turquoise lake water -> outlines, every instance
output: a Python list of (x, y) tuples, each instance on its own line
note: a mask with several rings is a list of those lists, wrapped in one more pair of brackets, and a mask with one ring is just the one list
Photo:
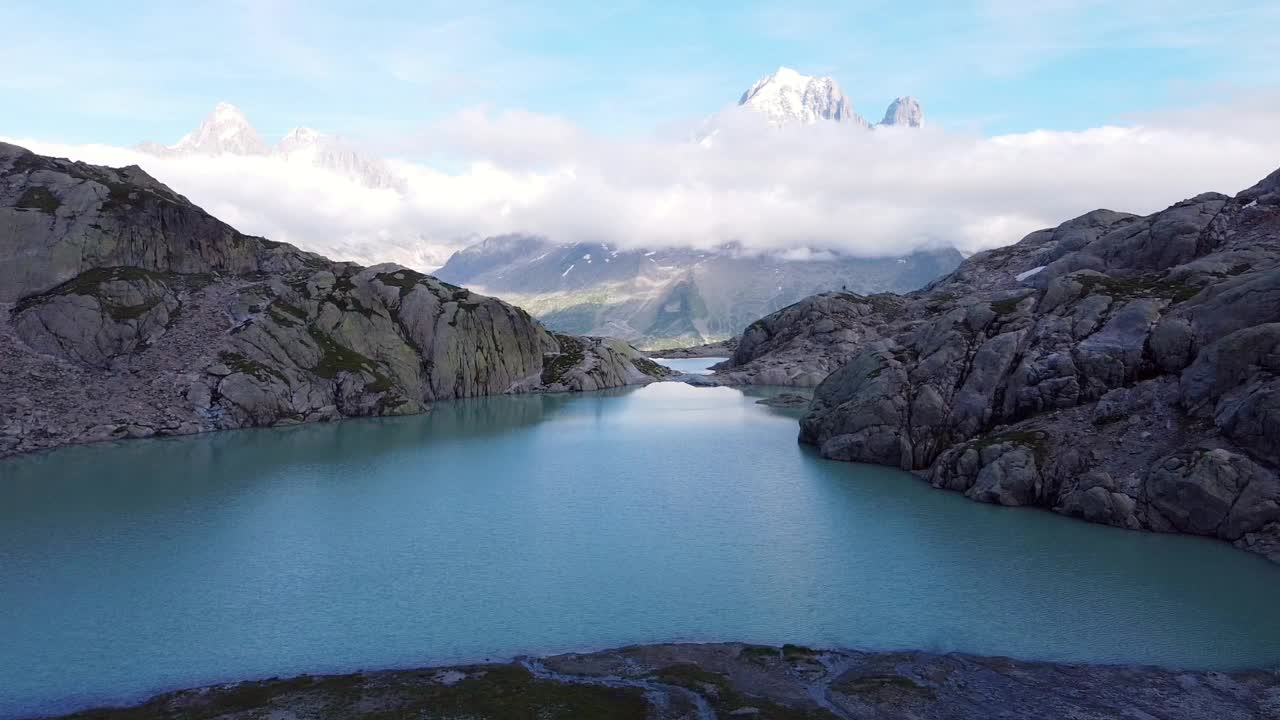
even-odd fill
[(710, 366), (728, 359), (724, 357), (709, 357), (707, 358), (654, 358), (654, 361), (680, 372), (691, 374), (711, 374)]
[(30, 715), (140, 699), (156, 691), (245, 678), (493, 659), (648, 642), (733, 640), (882, 649), (920, 648), (1056, 660), (1142, 663), (1221, 669), (1280, 665), (1280, 567), (1215, 541), (1117, 530), (1031, 510), (983, 506), (890, 469), (825, 461), (795, 441), (797, 413), (755, 404), (764, 392), (658, 383), (645, 388), (581, 395), (503, 397), (441, 404), (425, 415), (76, 447), (0, 463), (0, 717)]

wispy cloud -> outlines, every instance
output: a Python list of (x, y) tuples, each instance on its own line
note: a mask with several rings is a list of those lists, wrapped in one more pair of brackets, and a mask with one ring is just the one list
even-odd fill
[(560, 241), (603, 241), (630, 247), (688, 246), (709, 247), (735, 241), (749, 248), (781, 252), (834, 251), (862, 255), (890, 255), (949, 244), (971, 251), (1014, 242), (1026, 233), (1099, 207), (1148, 213), (1205, 190), (1238, 192), (1280, 165), (1280, 139), (1272, 130), (1280, 104), (1253, 101), (1215, 110), (1147, 115), (1139, 125), (1101, 127), (1078, 132), (1040, 131), (989, 137), (943, 129), (863, 131), (834, 124), (768, 130), (748, 113), (726, 112), (709, 147), (687, 139), (618, 139), (589, 132), (562, 118), (526, 112), (470, 109), (442, 120), (420, 134), (403, 140), (403, 150), (451, 151), (460, 162), (451, 170), (406, 160), (392, 162), (406, 179), (406, 191), (370, 190), (338, 175), (267, 158), (156, 158), (116, 147), (63, 145), (17, 139), (34, 150), (115, 165), (135, 163), (242, 230), (283, 240), (338, 258), (365, 262), (394, 261), (417, 267), (438, 266), (454, 248), (483, 236), (511, 232), (541, 233)]

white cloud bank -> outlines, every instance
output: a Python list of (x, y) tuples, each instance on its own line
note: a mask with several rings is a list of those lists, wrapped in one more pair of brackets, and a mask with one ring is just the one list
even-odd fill
[(560, 241), (605, 241), (622, 247), (715, 246), (734, 240), (751, 249), (786, 252), (831, 250), (867, 256), (901, 254), (915, 249), (951, 245), (968, 252), (1015, 242), (1025, 234), (1101, 206), (1145, 214), (1206, 190), (1235, 193), (1280, 166), (1280, 133), (1274, 133), (1276, 113), (1257, 107), (1236, 113), (1144, 118), (1142, 125), (1063, 132), (1042, 131), (986, 138), (937, 129), (864, 131), (832, 124), (767, 130), (746, 117), (727, 112), (710, 143), (669, 140), (623, 141), (591, 136), (560, 119), (520, 112), (467, 111), (400, 148), (469, 158), (452, 172), (405, 160), (391, 163), (406, 178), (406, 192), (369, 189), (338, 175), (268, 157), (155, 157), (127, 149), (95, 145), (72, 146), (26, 139), (6, 139), (38, 152), (109, 165), (137, 164), (208, 211), (241, 229), (342, 259), (371, 263), (389, 260), (426, 269), (440, 265), (451, 251), (480, 237), (507, 232), (538, 233)]

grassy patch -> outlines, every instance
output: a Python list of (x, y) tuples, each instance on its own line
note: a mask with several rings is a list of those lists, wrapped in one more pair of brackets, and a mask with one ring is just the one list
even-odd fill
[(1012, 314), (1016, 312), (1019, 304), (1024, 300), (1026, 296), (1021, 296), (995, 301), (990, 303), (991, 310), (1000, 316)]
[(785, 658), (792, 659), (812, 659), (817, 657), (818, 652), (808, 647), (794, 644), (783, 644), (782, 651)]
[(366, 384), (365, 389), (370, 392), (383, 392), (394, 387), (392, 380), (379, 370), (378, 364), (371, 359), (337, 342), (329, 335), (315, 328), (309, 328), (310, 334), (322, 351), (321, 358), (311, 371), (318, 376), (327, 379), (335, 379), (342, 373), (366, 373), (372, 376), (373, 380)]
[[(91, 269), (44, 293), (22, 299), (14, 310), (21, 311), (41, 303), (53, 296), (80, 295), (96, 298), (105, 312), (117, 322), (137, 319), (160, 303), (159, 299), (151, 299), (137, 305), (119, 305), (105, 297), (100, 289), (102, 284), (115, 281), (128, 282), (154, 281), (167, 287), (174, 279), (185, 279), (184, 277), (127, 266)], [(194, 283), (200, 281), (197, 275), (191, 279)]]
[(834, 685), (833, 689), (846, 695), (855, 696), (872, 696), (878, 700), (885, 700), (887, 696), (916, 697), (932, 701), (936, 696), (933, 689), (919, 684), (911, 678), (896, 674), (865, 674), (843, 678)]
[(585, 360), (585, 346), (581, 340), (570, 335), (553, 334), (561, 349), (561, 353), (545, 362), (541, 378), (543, 385), (549, 385), (560, 382), (566, 374)]
[(234, 372), (248, 374), (259, 380), (268, 381), (273, 377), (278, 379), (288, 384), (287, 380), (281, 372), (275, 369), (251, 359), (241, 353), (229, 352), (221, 352), (218, 360)]
[(241, 712), (251, 717), (269, 717), (275, 712), (320, 717), (359, 717), (367, 720), (418, 719), (533, 720), (566, 718), (644, 720), (650, 707), (639, 689), (562, 683), (536, 679), (527, 671), (517, 666), (488, 666), (463, 669), (468, 677), (450, 686), (432, 681), (433, 672), (406, 672), (378, 678), (359, 674), (340, 676), (257, 681), (202, 693), (182, 693), (160, 696), (137, 708), (92, 710), (67, 717), (77, 720), (210, 720)]
[(423, 274), (410, 270), (401, 270), (391, 273), (384, 273), (376, 275), (376, 279), (385, 285), (399, 288), (399, 295), (402, 299), (415, 288), (418, 287), (420, 282), (427, 277)]
[(750, 716), (756, 720), (836, 720), (834, 715), (822, 708), (810, 707), (791, 707), (763, 698), (741, 694), (734, 689), (725, 675), (706, 670), (695, 664), (688, 663), (668, 666), (652, 674), (653, 679), (659, 682), (686, 688), (703, 695), (712, 706), (719, 717), (729, 717), (733, 711), (748, 707), (755, 707), (759, 712)]
[(1029, 431), (1011, 431), (983, 437), (971, 442), (973, 446), (980, 454), (985, 448), (1004, 443), (1014, 443), (1032, 449), (1039, 469), (1043, 470), (1047, 459), (1049, 448), (1048, 434), (1044, 431), (1033, 430)]
[(738, 656), (747, 661), (762, 665), (766, 660), (779, 658), (780, 654), (777, 648), (766, 646), (748, 646), (742, 648)]
[(1107, 295), (1117, 299), (1127, 299), (1151, 297), (1168, 299), (1177, 302), (1188, 300), (1198, 294), (1202, 288), (1176, 282), (1167, 281), (1156, 275), (1143, 275), (1120, 278), (1108, 276), (1084, 275), (1074, 278), (1084, 286), (1088, 294), (1098, 293)]
[(288, 327), (298, 327), (305, 323), (307, 317), (306, 312), (282, 300), (276, 299), (268, 308), (268, 312), (274, 321), (283, 326)]
[(123, 306), (106, 302), (102, 302), (102, 307), (113, 320), (120, 321), (125, 321), (137, 319), (154, 308), (159, 304), (159, 299), (147, 301), (137, 305)]
[(60, 206), (62, 202), (45, 187), (33, 186), (28, 188), (19, 199), (15, 207), (18, 209), (39, 211), (52, 215)]
[(105, 282), (116, 281), (138, 281), (151, 280), (162, 282), (169, 278), (166, 274), (130, 266), (119, 266), (117, 267), (97, 268), (88, 270), (48, 292), (51, 295), (55, 294), (64, 295), (75, 294), (97, 296), (98, 286)]
[(101, 209), (105, 211), (124, 208), (132, 205), (140, 200), (142, 195), (140, 188), (116, 182), (103, 177), (93, 179), (108, 188), (107, 196), (102, 202)]
[(638, 356), (632, 359), (633, 364), (642, 372), (650, 377), (659, 378), (665, 377), (671, 373), (670, 369), (644, 357)]
[(333, 305), (343, 312), (356, 312), (368, 318), (372, 318), (376, 314), (374, 309), (364, 305), (360, 300), (353, 295), (347, 294), (333, 294), (326, 297), (324, 301)]
[(307, 313), (303, 310), (293, 305), (282, 300), (277, 299), (273, 302), (272, 307), (290, 315), (299, 320), (305, 321), (307, 318)]

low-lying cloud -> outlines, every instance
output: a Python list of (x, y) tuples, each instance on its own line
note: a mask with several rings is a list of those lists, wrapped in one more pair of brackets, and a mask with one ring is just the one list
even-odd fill
[(592, 136), (562, 119), (521, 112), (467, 111), (405, 142), (379, 143), (423, 156), (452, 158), (442, 166), (404, 160), (389, 162), (405, 178), (404, 191), (368, 188), (338, 174), (270, 157), (157, 157), (129, 149), (10, 139), (35, 151), (108, 165), (136, 164), (215, 215), (245, 231), (288, 242), (332, 257), (368, 263), (390, 261), (427, 269), (440, 265), (451, 251), (484, 236), (513, 232), (540, 234), (562, 242), (603, 241), (622, 247), (717, 246), (734, 241), (751, 250), (798, 254), (834, 251), (865, 256), (897, 255), (917, 249), (950, 246), (969, 252), (1015, 242), (1027, 233), (1101, 206), (1146, 214), (1203, 191), (1237, 192), (1280, 166), (1280, 135), (1270, 131), (1278, 114), (1256, 105), (1239, 111), (1143, 118), (1140, 125), (982, 137), (939, 129), (866, 131), (830, 124), (769, 129), (740, 112), (724, 112), (707, 138), (624, 140)]

